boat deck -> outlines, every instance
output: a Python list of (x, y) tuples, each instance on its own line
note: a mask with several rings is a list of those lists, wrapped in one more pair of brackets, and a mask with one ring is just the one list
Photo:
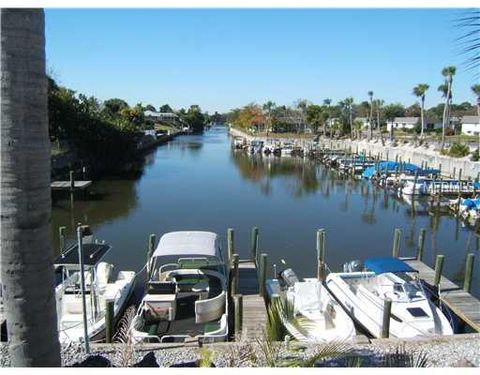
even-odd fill
[[(465, 292), (462, 287), (460, 287), (442, 275), (440, 283), (440, 297), (442, 302), (462, 320), (476, 331), (480, 333), (480, 300), (469, 293)], [(419, 272), (419, 277), (429, 286), (433, 288), (435, 272), (434, 270), (422, 262), (411, 258), (402, 258), (404, 261)]]

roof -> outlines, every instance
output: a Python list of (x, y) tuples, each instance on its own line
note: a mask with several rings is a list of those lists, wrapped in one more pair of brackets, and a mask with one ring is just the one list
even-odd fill
[(162, 256), (169, 256), (173, 255), (178, 256), (209, 256), (218, 257), (217, 234), (212, 232), (198, 231), (178, 231), (165, 234), (161, 237), (157, 247), (153, 253), (153, 257)]
[(480, 124), (480, 116), (463, 116), (461, 120), (462, 124)]
[(356, 121), (367, 122), (370, 120), (366, 117), (356, 117), (355, 119), (354, 117), (354, 122)]
[[(91, 244), (83, 244), (82, 247), (84, 266), (94, 266), (101, 261), (104, 256), (112, 247), (108, 244), (100, 244), (95, 243)], [(55, 265), (79, 265), (78, 248), (78, 244), (75, 244), (70, 248), (56, 258), (54, 262)]]
[(148, 117), (178, 117), (175, 113), (167, 112), (157, 112), (148, 110), (144, 112), (144, 115)]
[(393, 121), (393, 123), (404, 123), (415, 124), (419, 121), (419, 117), (395, 117)]
[(388, 257), (383, 258), (382, 256), (378, 258), (370, 258), (365, 260), (364, 263), (365, 266), (376, 274), (401, 272), (418, 272), (411, 267), (406, 263), (400, 259)]

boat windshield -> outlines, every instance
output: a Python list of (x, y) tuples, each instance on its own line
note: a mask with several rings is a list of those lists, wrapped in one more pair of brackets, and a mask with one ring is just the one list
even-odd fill
[(396, 302), (409, 302), (422, 300), (426, 298), (422, 285), (416, 277), (411, 277), (405, 273), (388, 273), (377, 277), (377, 287), (379, 291), (385, 298), (389, 298)]

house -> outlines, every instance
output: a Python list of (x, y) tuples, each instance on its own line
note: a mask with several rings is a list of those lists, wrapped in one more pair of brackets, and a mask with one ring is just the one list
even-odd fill
[(178, 120), (178, 116), (174, 113), (166, 112), (156, 112), (148, 110), (144, 112), (145, 119), (150, 120), (154, 122), (175, 122)]
[(461, 130), (462, 134), (471, 135), (480, 135), (480, 116), (463, 116), (461, 120)]
[(417, 123), (420, 123), (420, 117), (396, 117), (392, 120), (387, 121), (387, 131), (391, 131), (392, 127), (394, 129), (400, 129), (404, 130), (413, 129), (416, 127)]
[(356, 117), (353, 121), (353, 123), (361, 124), (361, 127), (364, 128), (368, 128), (370, 127), (370, 123), (368, 118), (366, 117)]

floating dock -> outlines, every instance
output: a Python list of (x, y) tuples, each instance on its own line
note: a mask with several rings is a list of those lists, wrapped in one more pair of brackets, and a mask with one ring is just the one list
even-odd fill
[(81, 181), (73, 181), (73, 186), (71, 181), (56, 181), (52, 182), (50, 186), (52, 191), (68, 191), (72, 190), (72, 186), (74, 191), (75, 190), (84, 190), (91, 186), (92, 185), (92, 181), (88, 180), (87, 181), (83, 181), (79, 180)]

